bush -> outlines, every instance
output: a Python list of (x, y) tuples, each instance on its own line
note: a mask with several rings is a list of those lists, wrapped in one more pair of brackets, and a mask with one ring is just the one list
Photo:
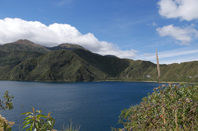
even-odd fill
[[(54, 119), (50, 116), (51, 112), (50, 114), (49, 112), (47, 116), (40, 113), (43, 111), (39, 110), (35, 110), (32, 106), (32, 112), (26, 112), (21, 114), (26, 116), (26, 118), (24, 118), (23, 127), (23, 129), (26, 129), (28, 131), (28, 130), (33, 131), (31, 130), (38, 131), (58, 131), (55, 129), (53, 129), (55, 123), (55, 119)], [(71, 120), (69, 121), (69, 125), (65, 127), (63, 124), (61, 131), (79, 131), (80, 127), (80, 126), (75, 128), (72, 124), (73, 124)]]
[(43, 111), (39, 110), (36, 110), (32, 107), (33, 112), (28, 112), (22, 113), (22, 115), (26, 115), (26, 119), (25, 117), (23, 124), (23, 129), (26, 128), (28, 128), (25, 130), (28, 130), (33, 131), (31, 130), (40, 131), (46, 131), (47, 129), (51, 131), (52, 130), (55, 123), (55, 120), (50, 116), (51, 112), (50, 114), (49, 112), (47, 116), (40, 113)]
[[(6, 91), (3, 97), (4, 98), (3, 102), (1, 99), (0, 102), (0, 112), (3, 110), (11, 110), (13, 108), (13, 104), (12, 100), (14, 97), (15, 96), (11, 96), (7, 94), (10, 92)], [(2, 117), (0, 113), (0, 131), (6, 131), (11, 130), (12, 126), (12, 124), (13, 126), (15, 122), (10, 122), (7, 120), (5, 119), (7, 118)]]
[(145, 130), (160, 131), (158, 130), (181, 131), (198, 130), (198, 86), (194, 85), (176, 85), (172, 86), (170, 83), (168, 87), (162, 86), (163, 87), (154, 88), (154, 92), (152, 94), (148, 94), (148, 96), (143, 98), (141, 103), (138, 105), (132, 106), (128, 109), (126, 109), (122, 110), (120, 115), (119, 118), (119, 123), (123, 124), (125, 128), (121, 129), (113, 129), (117, 131), (122, 131)]

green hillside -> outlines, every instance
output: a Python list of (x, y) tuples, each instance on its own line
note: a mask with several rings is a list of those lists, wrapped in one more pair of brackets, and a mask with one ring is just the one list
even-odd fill
[(0, 48), (0, 79), (3, 80), (7, 80), (7, 76), (10, 71), (19, 64), (23, 61), (29, 59), (36, 58), (42, 55), (44, 53), (34, 52), (18, 51), (9, 51), (1, 50)]
[[(176, 63), (168, 65), (160, 65), (161, 75), (161, 81), (168, 82), (198, 82), (198, 61), (194, 61), (192, 62), (186, 62), (179, 64)], [(130, 60), (131, 62), (127, 69), (122, 72), (119, 79), (123, 80), (132, 81), (158, 81), (157, 73), (156, 64), (152, 63), (148, 61), (143, 61), (137, 60), (139, 61), (134, 61)]]
[[(77, 45), (67, 44), (62, 44), (58, 46), (49, 48), (41, 46), (30, 41), (26, 40), (21, 40), (8, 44), (0, 45), (0, 80), (9, 80), (32, 81), (89, 81), (110, 80), (133, 81), (158, 81), (157, 74), (156, 64), (149, 61), (134, 60), (126, 59), (121, 59), (117, 57), (108, 56), (104, 56), (97, 54), (93, 53), (82, 47)], [(194, 61), (192, 62), (187, 62), (179, 64), (160, 65), (161, 71), (161, 81), (188, 82), (198, 82), (198, 61)]]
[(102, 56), (97, 54), (95, 54), (89, 51), (77, 49), (78, 50), (74, 50), (73, 52), (83, 59), (89, 63), (93, 66), (97, 68), (108, 75), (108, 76), (117, 78), (118, 76), (119, 78), (120, 73), (126, 69), (129, 65), (130, 62), (128, 60), (122, 59), (115, 57)]
[(46, 53), (50, 51), (51, 50), (49, 50), (46, 48), (40, 45), (34, 43), (28, 40), (21, 40), (23, 39), (19, 40), (15, 42), (9, 43), (2, 45), (0, 45), (0, 49), (10, 51), (24, 51), (35, 52)]
[(60, 50), (58, 51), (53, 51), (49, 53), (43, 55), (37, 58), (23, 61), (23, 62), (18, 65), (12, 70), (11, 70), (7, 79), (12, 80), (18, 80), (39, 81), (88, 81), (99, 80), (105, 78), (106, 78), (106, 74), (102, 72), (88, 63), (71, 51), (67, 50)]

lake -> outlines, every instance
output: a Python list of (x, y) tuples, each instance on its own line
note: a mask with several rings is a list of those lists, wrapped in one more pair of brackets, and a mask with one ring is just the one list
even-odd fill
[(111, 131), (111, 127), (121, 128), (123, 126), (118, 123), (118, 118), (121, 112), (124, 108), (128, 108), (132, 105), (139, 104), (143, 97), (147, 96), (148, 92), (152, 92), (154, 87), (160, 86), (158, 83), (144, 82), (79, 82), (75, 83), (41, 82), (29, 82), (7, 81), (0, 81), (0, 98), (2, 101), (2, 97), (6, 90), (8, 90), (10, 95), (14, 95), (14, 109), (6, 111), (2, 111), (2, 116), (6, 117), (10, 121), (15, 121), (15, 125), (13, 127), (13, 131), (18, 131), (20, 120), (21, 122), (21, 105), (23, 105), (23, 112), (32, 111), (31, 107), (33, 107), (37, 110), (43, 110), (42, 114), (47, 115), (49, 111), (53, 113), (51, 115), (56, 121), (54, 129), (61, 129), (61, 125), (68, 125), (68, 120), (71, 119), (73, 123), (77, 125), (81, 125), (80, 131)]

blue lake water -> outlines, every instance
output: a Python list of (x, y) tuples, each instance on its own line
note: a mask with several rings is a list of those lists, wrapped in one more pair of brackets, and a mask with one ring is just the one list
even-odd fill
[(56, 120), (55, 129), (61, 129), (61, 125), (67, 125), (70, 118), (75, 125), (81, 125), (80, 131), (111, 131), (111, 127), (121, 128), (123, 126), (118, 123), (118, 118), (121, 112), (124, 108), (128, 108), (132, 105), (139, 104), (143, 97), (147, 96), (147, 93), (153, 91), (153, 88), (158, 86), (158, 83), (138, 82), (90, 82), (68, 83), (39, 82), (28, 82), (6, 81), (0, 81), (0, 98), (2, 101), (2, 97), (5, 91), (8, 90), (10, 95), (14, 95), (14, 108), (11, 110), (1, 112), (2, 116), (6, 117), (10, 121), (15, 121), (16, 123), (13, 128), (14, 131), (18, 131), (18, 128), (21, 117), (21, 105), (23, 105), (23, 112), (32, 111), (31, 107), (33, 107), (37, 110), (42, 110), (42, 113), (46, 115), (50, 112), (52, 112), (51, 116)]

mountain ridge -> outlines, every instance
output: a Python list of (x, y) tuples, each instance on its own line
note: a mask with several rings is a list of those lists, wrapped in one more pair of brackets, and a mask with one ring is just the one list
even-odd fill
[[(61, 44), (55, 47), (48, 48), (34, 43), (28, 40), (18, 40), (18, 41), (2, 45), (0, 45), (0, 79), (3, 80), (31, 81), (93, 81), (119, 80), (120, 81), (158, 81), (156, 64), (149, 61), (136, 60), (126, 59), (121, 59), (110, 55), (108, 56), (104, 56), (93, 53), (83, 47), (78, 45), (66, 44)], [(178, 64), (160, 65), (161, 73), (161, 81), (188, 82), (198, 82), (198, 61), (193, 61), (191, 62), (185, 62)]]

